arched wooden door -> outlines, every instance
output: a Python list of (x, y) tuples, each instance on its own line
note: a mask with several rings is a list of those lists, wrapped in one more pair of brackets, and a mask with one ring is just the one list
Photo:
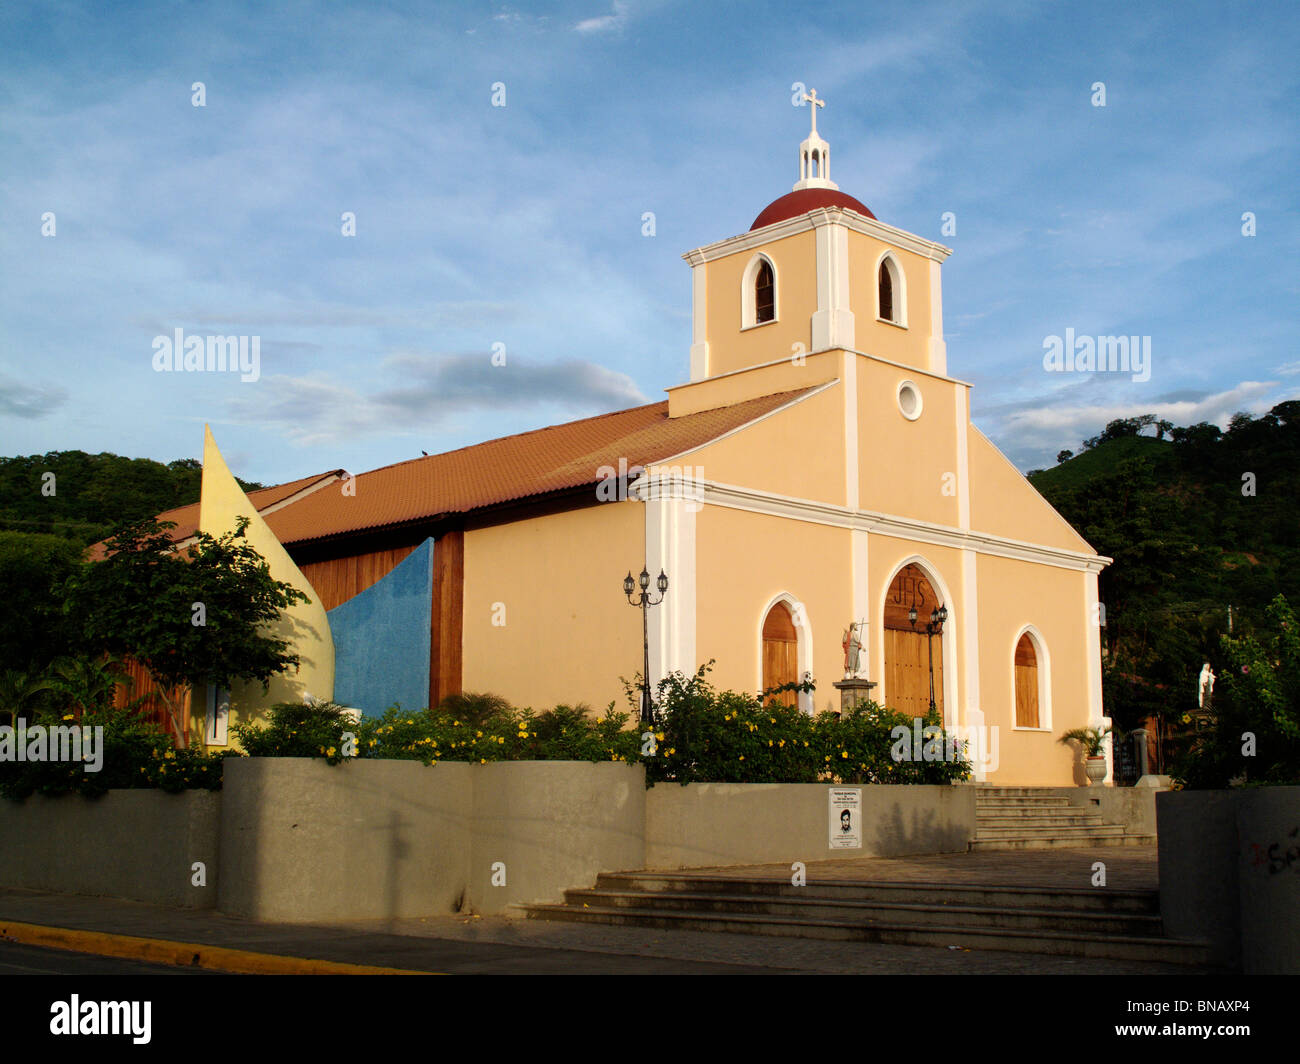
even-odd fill
[[(887, 593), (883, 616), (885, 700), (888, 706), (912, 717), (925, 717), (929, 712), (931, 657), (933, 664), (934, 697), (939, 719), (943, 719), (943, 673), (942, 634), (927, 635), (926, 628), (932, 610), (941, 605), (937, 594), (922, 570), (917, 565), (907, 565), (896, 574)], [(909, 612), (914, 607), (917, 615), (915, 625), (910, 620)]]
[[(790, 610), (784, 602), (777, 602), (770, 609), (764, 621), (762, 632), (762, 661), (763, 677), (762, 684), (764, 691), (778, 685), (798, 682), (798, 637)], [(796, 692), (784, 692), (775, 698), (776, 702), (793, 707), (797, 704)]]

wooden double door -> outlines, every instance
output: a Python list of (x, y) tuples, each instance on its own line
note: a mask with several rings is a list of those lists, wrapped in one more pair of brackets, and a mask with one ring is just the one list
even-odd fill
[[(929, 710), (932, 668), (934, 698), (939, 717), (943, 720), (943, 640), (941, 631), (930, 636), (925, 629), (932, 611), (941, 604), (930, 582), (916, 565), (908, 565), (896, 574), (887, 594), (883, 620), (884, 636), (884, 700), (888, 707), (912, 717), (925, 717)], [(912, 623), (909, 613), (914, 608), (917, 620)]]

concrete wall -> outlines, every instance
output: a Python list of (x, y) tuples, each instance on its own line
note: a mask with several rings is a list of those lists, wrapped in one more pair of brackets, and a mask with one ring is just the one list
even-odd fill
[[(645, 861), (646, 792), (643, 766), (618, 763), (539, 761), (475, 765), (472, 863), (469, 874), (471, 905), (478, 912), (501, 912), (510, 902), (562, 901), (564, 888), (593, 884), (599, 872), (643, 868)], [(504, 884), (493, 884), (493, 865), (504, 864)]]
[[(1157, 831), (1155, 789), (1129, 787), (1093, 786), (1089, 787), (1056, 787), (1043, 789), (1042, 794), (1068, 798), (1072, 806), (1087, 808), (1100, 812), (1104, 824), (1122, 824), (1132, 833), (1156, 835)], [(1066, 749), (1058, 743), (1058, 748)]]
[(450, 762), (427, 768), (418, 762), (362, 760), (331, 767), (321, 759), (242, 759), (227, 764), (221, 842), (224, 874), (218, 907), (228, 914), (288, 922), (432, 916), (467, 910), (498, 914), (515, 902), (562, 900), (565, 888), (593, 883), (597, 873), (643, 866), (644, 767), (620, 763), (516, 762), (481, 765)]
[(1210, 941), (1215, 962), (1241, 968), (1249, 974), (1300, 974), (1300, 787), (1272, 787), (1243, 790), (1162, 792), (1157, 795), (1161, 918), (1169, 935)]
[(646, 795), (646, 866), (652, 868), (670, 869), (686, 867), (965, 851), (975, 832), (975, 788), (944, 786), (862, 786), (862, 849), (830, 849), (828, 784), (732, 784), (700, 783), (683, 786), (669, 783), (654, 786)]
[[(176, 907), (215, 907), (230, 915), (269, 921), (306, 922), (434, 916), (463, 911), (502, 913), (513, 903), (562, 900), (564, 889), (592, 884), (599, 872), (652, 867), (666, 868), (962, 851), (975, 831), (975, 788), (945, 786), (862, 786), (862, 848), (830, 849), (828, 784), (663, 784), (646, 791), (643, 766), (618, 763), (516, 762), (487, 765), (363, 760), (332, 766), (320, 759), (248, 758), (226, 761), (223, 792), (115, 791), (95, 802), (75, 797), (0, 804), (0, 886), (122, 897)], [(194, 861), (206, 863), (207, 887), (189, 885)]]
[(360, 760), (333, 766), (317, 758), (251, 758), (228, 761), (225, 766), (221, 846), (223, 873), (218, 907), (227, 914), (272, 921), (309, 921), (424, 916), (456, 912), (465, 899), (471, 836), (474, 765), (451, 763), (428, 767), (413, 761)]
[[(53, 798), (33, 795), (21, 803), (0, 800), (0, 886), (122, 898), (179, 908), (214, 908), (218, 891), (218, 843), (222, 801), (220, 792), (192, 791), (175, 794), (143, 789), (114, 791), (94, 800), (72, 795)], [(206, 886), (193, 886), (194, 862), (204, 863)]]

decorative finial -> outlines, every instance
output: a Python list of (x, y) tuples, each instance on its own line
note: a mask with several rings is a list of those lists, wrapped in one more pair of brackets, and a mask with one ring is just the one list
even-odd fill
[(825, 100), (817, 97), (816, 89), (813, 89), (808, 92), (801, 95), (801, 100), (806, 101), (810, 104), (811, 126), (811, 133), (813, 137), (817, 136), (816, 116), (818, 108), (825, 106)]
[(839, 187), (829, 178), (829, 144), (818, 135), (816, 121), (817, 109), (825, 106), (825, 101), (817, 96), (816, 89), (801, 94), (800, 100), (808, 102), (811, 119), (811, 132), (800, 146), (799, 180), (793, 187), (795, 191), (812, 188), (835, 190)]

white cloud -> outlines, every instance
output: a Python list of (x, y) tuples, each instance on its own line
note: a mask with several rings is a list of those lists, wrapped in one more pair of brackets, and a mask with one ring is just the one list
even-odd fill
[(614, 0), (611, 14), (581, 20), (573, 27), (576, 32), (584, 34), (594, 34), (621, 31), (627, 21), (628, 5), (622, 0)]
[(493, 365), (488, 353), (445, 355), (402, 353), (383, 360), (378, 390), (367, 392), (321, 375), (266, 377), (255, 390), (243, 391), (227, 405), (234, 420), (277, 428), (298, 445), (318, 445), (333, 441), (386, 434), (432, 433), (459, 414), (474, 411), (526, 411), (553, 407), (588, 416), (647, 402), (630, 377), (589, 362), (574, 360), (544, 364), (508, 361), (506, 365)]

